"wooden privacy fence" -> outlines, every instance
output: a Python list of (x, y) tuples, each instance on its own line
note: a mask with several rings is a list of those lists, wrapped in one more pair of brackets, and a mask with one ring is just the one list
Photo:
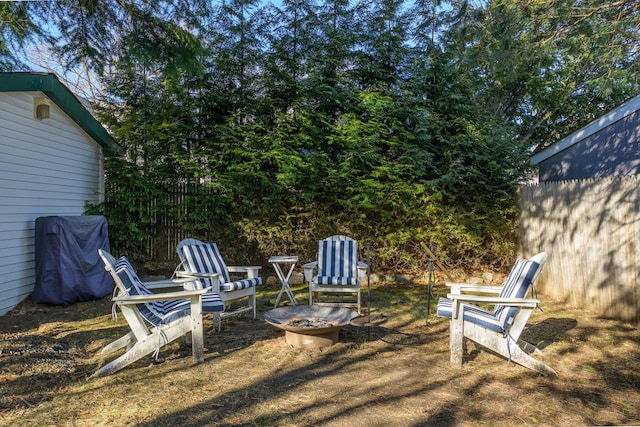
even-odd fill
[[(179, 261), (176, 251), (177, 243), (186, 237), (196, 237), (208, 241), (211, 237), (211, 230), (216, 230), (216, 224), (209, 214), (211, 207), (211, 199), (213, 192), (209, 186), (199, 183), (187, 183), (179, 181), (165, 185), (164, 191), (160, 192), (154, 197), (141, 202), (138, 196), (132, 191), (128, 200), (123, 197), (123, 191), (112, 184), (111, 188), (107, 191), (108, 202), (112, 205), (112, 209), (120, 216), (120, 221), (127, 222), (129, 217), (137, 218), (141, 216), (144, 220), (135, 225), (150, 237), (144, 240), (137, 250), (144, 259), (156, 262), (164, 262), (175, 263)], [(110, 194), (116, 194), (119, 196), (108, 199)], [(198, 229), (194, 231), (194, 224), (198, 224)], [(130, 208), (134, 211), (129, 213)]]
[(518, 193), (520, 214), (517, 226), (518, 252), (527, 257), (544, 250), (549, 253), (549, 258), (536, 284), (537, 289), (553, 299), (566, 302), (574, 306), (588, 309), (599, 315), (630, 322), (640, 326), (640, 287), (638, 281), (640, 261), (640, 197), (638, 176), (625, 176), (571, 181), (551, 182), (520, 186)]

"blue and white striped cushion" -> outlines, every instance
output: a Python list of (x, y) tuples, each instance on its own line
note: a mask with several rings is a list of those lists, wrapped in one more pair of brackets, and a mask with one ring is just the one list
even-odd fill
[[(187, 245), (181, 247), (182, 257), (186, 271), (196, 273), (216, 273), (220, 274), (220, 281), (226, 283), (231, 281), (229, 273), (225, 263), (221, 256), (216, 243), (207, 243), (209, 244)], [(211, 286), (210, 279), (199, 279), (200, 283), (195, 285), (202, 288)]]
[(209, 291), (202, 295), (202, 311), (205, 313), (221, 312), (224, 311), (224, 304), (219, 294), (213, 291)]
[[(498, 318), (494, 314), (494, 313), (472, 304), (463, 303), (464, 309), (464, 320), (472, 323), (477, 324), (497, 332), (505, 332)], [(451, 318), (452, 316), (453, 301), (447, 298), (440, 298), (437, 305), (437, 315), (441, 317), (447, 317)]]
[[(532, 285), (532, 281), (539, 266), (537, 262), (529, 260), (519, 259), (516, 262), (505, 282), (499, 297), (510, 298), (524, 298), (529, 291)], [(499, 305), (494, 308), (494, 314), (499, 320), (504, 329), (508, 329), (509, 325), (513, 322), (514, 317), (518, 311), (518, 307)]]
[[(162, 323), (167, 323), (178, 317), (185, 315), (190, 311), (190, 305), (189, 300), (169, 300), (167, 301), (157, 301), (144, 303), (138, 305), (138, 309), (143, 317), (152, 324), (157, 326)], [(129, 295), (151, 295), (152, 293), (139, 278), (126, 257), (122, 257), (116, 261), (115, 270), (118, 276), (127, 290)]]
[[(464, 303), (464, 320), (473, 323), (481, 325), (489, 329), (502, 333), (506, 332), (513, 321), (513, 318), (518, 311), (518, 307), (500, 305), (496, 305), (492, 312), (472, 304)], [(532, 280), (539, 265), (536, 261), (518, 259), (504, 284), (499, 297), (510, 298), (524, 298), (527, 294), (532, 284)], [(437, 305), (437, 315), (441, 317), (451, 317), (453, 304), (452, 300), (445, 298), (440, 298)]]
[[(165, 323), (174, 319), (176, 315), (184, 315), (184, 312), (190, 312), (190, 299), (180, 299), (178, 300), (170, 300), (149, 302), (140, 306), (139, 310), (143, 316), (151, 323), (156, 325), (164, 321)], [(150, 295), (152, 293), (139, 278), (137, 274), (126, 257), (122, 257), (116, 261), (115, 270), (130, 295)], [(215, 292), (208, 292), (202, 295), (202, 309), (204, 313), (220, 312), (224, 311), (224, 304), (219, 295)]]
[[(216, 243), (207, 243), (209, 244), (186, 245), (181, 247), (181, 257), (184, 261), (185, 270), (189, 272), (200, 273), (220, 273), (220, 291), (228, 292), (257, 286), (261, 284), (262, 280), (260, 277), (235, 281), (231, 281), (228, 269), (221, 256)], [(196, 288), (210, 287), (212, 284), (210, 279), (197, 279), (195, 283)]]
[(358, 251), (357, 241), (353, 240), (323, 240), (319, 242), (318, 261), (318, 275), (315, 283), (329, 285), (357, 285), (357, 273)]
[(326, 285), (357, 285), (357, 277), (351, 276), (352, 277), (330, 276), (317, 276), (316, 283)]
[(244, 279), (227, 283), (221, 284), (219, 289), (222, 291), (231, 291), (243, 289), (253, 287), (260, 285), (262, 281), (260, 277), (255, 277), (257, 278)]

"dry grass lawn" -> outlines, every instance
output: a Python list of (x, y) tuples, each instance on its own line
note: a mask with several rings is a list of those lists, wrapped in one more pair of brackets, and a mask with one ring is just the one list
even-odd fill
[[(600, 318), (543, 297), (543, 312), (534, 313), (522, 337), (543, 347), (542, 359), (558, 372), (559, 378), (545, 377), (470, 346), (462, 371), (449, 368), (448, 321), (432, 315), (426, 319), (426, 290), (424, 286), (373, 284), (371, 291), (371, 326), (350, 326), (340, 332), (340, 343), (322, 350), (306, 351), (291, 348), (284, 340), (284, 333), (263, 322), (261, 315), (272, 307), (278, 288), (264, 285), (259, 292), (259, 319), (253, 320), (245, 315), (225, 320), (220, 333), (210, 331), (210, 320), (205, 321), (205, 363), (192, 365), (189, 346), (183, 339), (162, 349), (160, 362), (145, 359), (107, 378), (92, 377), (100, 363), (99, 349), (128, 330), (121, 315), (116, 323), (112, 320), (110, 298), (64, 307), (37, 305), (28, 301), (0, 319), (0, 424), (15, 426), (240, 426), (478, 426), (548, 425), (559, 426), (615, 425), (640, 425), (640, 332), (636, 326)], [(305, 288), (296, 288), (296, 294), (305, 302)]]

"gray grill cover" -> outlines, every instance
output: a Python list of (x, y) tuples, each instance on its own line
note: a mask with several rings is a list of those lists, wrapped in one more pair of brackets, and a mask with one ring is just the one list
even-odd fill
[(35, 229), (35, 255), (36, 281), (32, 296), (34, 302), (61, 305), (68, 305), (80, 301), (99, 299), (111, 293), (113, 289), (113, 282), (99, 257), (98, 249), (110, 251), (107, 221), (104, 216), (77, 216), (73, 217), (52, 216), (36, 218)]

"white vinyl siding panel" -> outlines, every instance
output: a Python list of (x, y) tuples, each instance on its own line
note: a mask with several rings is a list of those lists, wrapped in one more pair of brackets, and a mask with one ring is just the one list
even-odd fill
[(17, 92), (13, 93), (0, 93), (0, 316), (31, 294), (35, 280), (35, 219), (44, 216), (74, 216), (83, 214), (87, 202), (97, 203), (103, 200), (103, 164), (101, 146), (90, 137), (52, 101), (50, 107), (50, 118), (40, 120), (34, 119), (33, 108), (34, 97), (44, 98), (41, 92)]

